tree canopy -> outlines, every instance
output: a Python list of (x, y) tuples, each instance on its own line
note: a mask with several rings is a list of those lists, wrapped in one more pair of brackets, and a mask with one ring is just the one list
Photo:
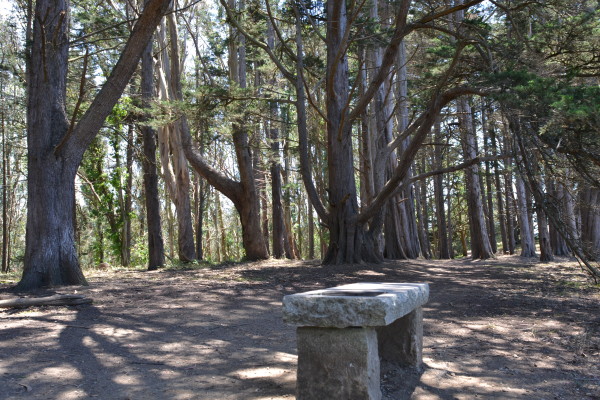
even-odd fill
[(591, 275), (597, 278), (600, 240), (600, 147), (600, 4), (590, 0), (533, 2), (516, 0), (472, 1), (411, 0), (355, 2), (348, 0), (282, 2), (227, 0), (205, 2), (152, 0), (136, 5), (125, 2), (38, 2), (15, 1), (15, 13), (0, 30), (0, 83), (3, 155), (3, 270), (24, 266), (21, 288), (85, 282), (80, 267), (102, 264), (159, 266), (164, 262), (158, 253), (185, 263), (274, 257), (321, 258), (324, 264), (378, 262), (386, 258), (448, 258), (460, 255), (484, 258), (520, 250), (522, 256), (576, 256)]

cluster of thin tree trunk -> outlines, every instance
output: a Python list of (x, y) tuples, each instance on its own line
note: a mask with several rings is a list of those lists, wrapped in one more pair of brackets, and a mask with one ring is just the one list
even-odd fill
[[(378, 1), (356, 4), (341, 0), (329, 0), (322, 9), (307, 2), (291, 2), (280, 10), (275, 4), (220, 0), (218, 7), (226, 17), (226, 29), (210, 28), (210, 6), (195, 12), (192, 5), (160, 0), (147, 0), (103, 86), (94, 93), (86, 76), (89, 48), (85, 48), (79, 96), (73, 111), (68, 104), (68, 64), (71, 39), (69, 28), (70, 4), (66, 1), (38, 0), (29, 14), (31, 45), (27, 50), (27, 219), (23, 277), (18, 288), (86, 283), (80, 266), (82, 218), (77, 216), (78, 186), (84, 180), (97, 204), (111, 194), (78, 170), (88, 151), (123, 92), (140, 99), (137, 111), (117, 128), (125, 143), (123, 155), (118, 149), (110, 156), (117, 168), (126, 170), (117, 194), (118, 212), (102, 209), (113, 235), (120, 239), (119, 263), (129, 265), (133, 244), (145, 241), (149, 270), (165, 265), (165, 255), (187, 262), (205, 259), (220, 260), (234, 257), (242, 247), (244, 259), (322, 257), (324, 264), (375, 262), (391, 259), (472, 257), (483, 260), (504, 252), (549, 261), (555, 256), (577, 256), (593, 275), (600, 245), (600, 191), (580, 178), (563, 157), (552, 153), (537, 139), (540, 129), (527, 118), (493, 98), (494, 90), (465, 78), (474, 58), (494, 70), (495, 56), (468, 48), (478, 34), (466, 20), (478, 14), (478, 1), (431, 2), (431, 9), (408, 0), (392, 4)], [(8, 119), (2, 109), (3, 161), (3, 272), (9, 269), (9, 228), (7, 164), (11, 162), (5, 134)], [(436, 46), (432, 31), (446, 36), (447, 54), (434, 59), (425, 49)], [(218, 34), (227, 40), (205, 47), (201, 43)], [(90, 102), (86, 111), (78, 112), (84, 98)], [(230, 221), (233, 209), (239, 220)]]

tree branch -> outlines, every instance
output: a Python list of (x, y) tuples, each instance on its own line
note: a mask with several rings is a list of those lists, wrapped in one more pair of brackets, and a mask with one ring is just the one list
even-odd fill
[(457, 165), (424, 173), (414, 176), (401, 186), (403, 187), (409, 184), (426, 179), (430, 177), (442, 174), (459, 171), (475, 164), (490, 161), (496, 161), (502, 159), (507, 159), (512, 157), (512, 155), (497, 155), (499, 156), (476, 157), (464, 162)]
[(271, 60), (275, 64), (286, 79), (293, 83), (295, 79), (294, 75), (280, 62), (272, 51), (267, 44), (259, 41), (250, 35), (238, 22), (234, 17), (231, 10), (229, 6), (225, 0), (219, 0), (221, 5), (223, 6), (227, 14), (228, 20), (243, 36), (253, 44), (261, 49), (266, 52)]
[(449, 90), (443, 93), (436, 91), (432, 96), (427, 109), (418, 119), (422, 121), (412, 139), (403, 153), (394, 173), (374, 199), (357, 217), (357, 222), (361, 224), (365, 223), (375, 216), (389, 198), (395, 193), (398, 186), (405, 178), (417, 154), (442, 108), (451, 101), (461, 96), (466, 95), (485, 94), (481, 90), (468, 87), (458, 87)]
[(406, 30), (406, 23), (411, 0), (403, 0), (400, 5), (398, 12), (395, 19), (395, 29), (391, 40), (384, 53), (381, 64), (377, 72), (369, 84), (367, 89), (357, 102), (353, 110), (350, 112), (347, 123), (351, 123), (362, 114), (386, 77), (388, 76), (390, 67), (394, 62), (402, 39), (410, 32)]
[(105, 120), (122, 94), (136, 68), (142, 53), (163, 16), (169, 8), (170, 0), (149, 0), (135, 26), (124, 48), (118, 61), (104, 85), (74, 129), (71, 137), (61, 143), (55, 150), (55, 154), (61, 154), (66, 158), (72, 159), (69, 167), (73, 169), (73, 175), (80, 164), (84, 153), (100, 130)]
[(199, 151), (193, 148), (189, 129), (186, 133), (182, 131), (182, 146), (186, 157), (193, 169), (205, 179), (212, 186), (231, 200), (236, 205), (242, 200), (242, 190), (241, 183), (230, 178), (214, 168), (208, 163), (206, 161)]
[(308, 132), (306, 118), (306, 111), (303, 70), (303, 44), (301, 32), (300, 15), (298, 8), (293, 3), (293, 9), (296, 16), (296, 44), (297, 50), (296, 79), (295, 86), (296, 90), (298, 134), (299, 138), (299, 147), (301, 176), (311, 203), (324, 225), (330, 226), (330, 217), (318, 194), (312, 177), (311, 164), (309, 157)]

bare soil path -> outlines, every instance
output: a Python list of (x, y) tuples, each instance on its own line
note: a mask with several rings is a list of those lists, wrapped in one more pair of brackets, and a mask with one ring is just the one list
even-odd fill
[[(574, 263), (566, 261), (550, 264), (528, 263), (518, 257), (502, 257), (487, 262), (459, 261), (401, 261), (372, 266), (358, 265), (321, 268), (316, 262), (287, 262), (274, 260), (189, 270), (164, 270), (156, 272), (125, 271), (88, 273), (91, 286), (59, 289), (41, 294), (82, 294), (93, 299), (92, 305), (45, 307), (0, 310), (0, 399), (101, 399), (105, 400), (188, 399), (294, 399), (295, 369), (295, 331), (281, 322), (281, 297), (286, 294), (360, 281), (429, 282), (431, 295), (425, 311), (424, 368), (420, 374), (385, 364), (382, 369), (382, 389), (385, 399), (600, 399), (600, 287), (591, 285)], [(0, 300), (14, 296), (6, 284), (0, 286)]]

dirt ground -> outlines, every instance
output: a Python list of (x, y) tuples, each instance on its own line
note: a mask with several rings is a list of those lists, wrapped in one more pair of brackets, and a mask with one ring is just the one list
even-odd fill
[[(294, 399), (296, 361), (295, 330), (281, 322), (282, 295), (354, 282), (429, 282), (431, 296), (425, 307), (424, 369), (420, 372), (405, 370), (389, 364), (382, 365), (382, 391), (385, 399), (600, 399), (600, 287), (590, 284), (575, 263), (564, 260), (551, 264), (529, 263), (518, 257), (504, 256), (492, 261), (399, 261), (373, 266), (359, 265), (322, 268), (315, 262), (288, 262), (272, 260), (258, 263), (232, 264), (186, 270), (87, 272), (91, 286), (59, 289), (37, 294), (78, 293), (94, 299), (91, 305), (5, 309), (0, 311), (0, 399), (141, 399)], [(5, 283), (0, 286), (0, 300), (14, 296)]]

